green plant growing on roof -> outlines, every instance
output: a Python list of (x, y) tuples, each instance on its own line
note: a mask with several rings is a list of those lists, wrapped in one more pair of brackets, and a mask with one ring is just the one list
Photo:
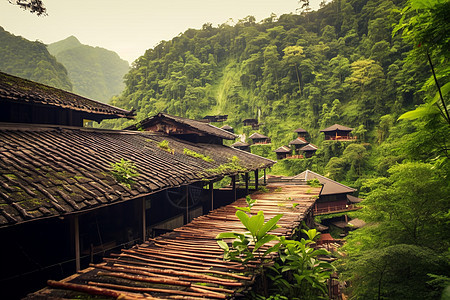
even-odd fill
[(199, 158), (207, 162), (214, 162), (214, 159), (213, 159), (208, 156), (206, 156), (200, 153), (198, 153), (192, 150), (185, 148), (184, 147), (183, 153), (188, 156), (194, 157), (195, 158)]
[(169, 142), (166, 140), (162, 140), (162, 141), (158, 143), (158, 147), (163, 150), (172, 154), (174, 154), (174, 149), (173, 149), (169, 146)]
[(220, 165), (217, 168), (209, 169), (204, 170), (207, 172), (216, 173), (221, 173), (219, 174), (226, 173), (230, 173), (242, 171), (247, 171), (247, 169), (240, 164), (240, 159), (236, 156), (231, 157), (228, 162)]
[(134, 178), (138, 177), (140, 175), (137, 171), (134, 162), (127, 160), (126, 160), (122, 158), (119, 162), (113, 163), (111, 163), (111, 173), (116, 180), (118, 182), (128, 187), (129, 188), (131, 188), (131, 185), (135, 183)]
[(317, 187), (321, 187), (321, 185), (320, 181), (316, 178), (309, 180), (307, 180), (307, 184), (312, 187), (314, 188)]

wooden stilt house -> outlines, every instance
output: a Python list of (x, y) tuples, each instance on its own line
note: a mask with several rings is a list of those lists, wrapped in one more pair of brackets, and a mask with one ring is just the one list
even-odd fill
[(357, 205), (361, 200), (353, 195), (357, 190), (349, 187), (309, 170), (307, 170), (293, 177), (295, 179), (300, 179), (306, 181), (317, 179), (323, 186), (319, 198), (315, 203), (314, 212), (315, 215), (326, 214), (336, 212), (343, 212), (358, 209)]
[(322, 130), (319, 132), (323, 132), (325, 137), (325, 140), (334, 140), (339, 141), (352, 140), (356, 138), (354, 136), (353, 138), (350, 134), (353, 129), (348, 127), (337, 124), (335, 124), (331, 126)]
[(278, 160), (285, 159), (292, 153), (291, 147), (290, 149), (288, 146), (283, 145), (275, 150), (274, 151), (276, 154)]
[(262, 134), (256, 132), (249, 136), (249, 139), (251, 139), (253, 144), (270, 144), (271, 142), (270, 138)]

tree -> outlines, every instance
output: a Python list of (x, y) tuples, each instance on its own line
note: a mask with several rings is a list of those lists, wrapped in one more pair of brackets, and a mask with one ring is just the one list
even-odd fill
[(301, 74), (298, 69), (299, 65), (301, 61), (304, 57), (303, 51), (303, 47), (301, 46), (289, 46), (283, 49), (284, 54), (283, 59), (287, 65), (294, 67), (296, 74), (298, 82), (299, 90), (299, 94), (302, 95)]
[(36, 13), (38, 16), (45, 15), (46, 15), (46, 9), (44, 6), (43, 2), (40, 0), (7, 0), (12, 4), (17, 5), (26, 10), (28, 10), (32, 13)]

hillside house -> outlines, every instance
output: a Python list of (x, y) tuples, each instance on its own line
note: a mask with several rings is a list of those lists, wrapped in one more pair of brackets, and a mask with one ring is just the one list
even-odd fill
[(309, 170), (307, 170), (293, 177), (295, 179), (307, 181), (317, 179), (323, 186), (320, 195), (315, 204), (314, 209), (314, 215), (326, 214), (336, 212), (343, 212), (358, 209), (357, 205), (361, 200), (353, 195), (357, 190), (349, 187)]
[(227, 121), (228, 117), (228, 115), (208, 115), (204, 117), (203, 118), (202, 120), (206, 122), (222, 122)]
[[(131, 118), (133, 113), (63, 91), (1, 73), (0, 78), (0, 107), (24, 108), (24, 114), (35, 111), (58, 111), (63, 114), (52, 119), (43, 117), (16, 119), (20, 112), (15, 112), (16, 117), (3, 112), (0, 127), (0, 235), (9, 245), (0, 248), (2, 295), (8, 299), (20, 297), (12, 287), (22, 286), (21, 292), (25, 293), (43, 286), (48, 278), (56, 279), (61, 278), (101, 258), (104, 254), (132, 245), (158, 233), (170, 230), (186, 223), (205, 212), (234, 200), (242, 191), (236, 190), (236, 178), (239, 173), (245, 174), (269, 167), (276, 162), (222, 145), (222, 139), (234, 139), (234, 135), (224, 130), (202, 122), (162, 114), (158, 115), (139, 127), (148, 125), (155, 131), (106, 130), (81, 127), (82, 121), (72, 122), (77, 114), (92, 120), (123, 117)], [(123, 182), (123, 177), (113, 175), (112, 166), (122, 161), (130, 161), (135, 165), (138, 176), (128, 185)], [(213, 183), (229, 175), (232, 179), (232, 188), (222, 191), (213, 188)], [(241, 168), (224, 170), (220, 166), (228, 163), (235, 157)], [(43, 120), (46, 124), (36, 124), (34, 120)], [(1, 84), (12, 80), (16, 85)]]
[(318, 147), (312, 144), (309, 144), (304, 146), (299, 149), (299, 152), (303, 152), (305, 158), (310, 158), (314, 155), (318, 148)]
[(352, 137), (350, 134), (353, 129), (353, 128), (346, 127), (338, 124), (335, 124), (325, 129), (319, 131), (323, 132), (325, 137), (325, 140), (333, 140), (340, 141), (353, 140), (357, 137)]
[(289, 145), (292, 146), (294, 151), (295, 155), (300, 155), (301, 153), (300, 149), (309, 144), (305, 139), (301, 137), (297, 137), (297, 138), (289, 142)]
[(274, 151), (278, 160), (285, 159), (291, 154), (292, 150), (287, 146), (283, 145), (275, 150)]
[(297, 128), (297, 129), (293, 131), (298, 134), (297, 135), (297, 136), (306, 140), (307, 139), (308, 139), (309, 134), (305, 129), (301, 128)]
[(234, 132), (233, 126), (232, 128), (230, 125), (225, 125), (220, 128), (224, 130), (225, 130), (231, 133), (235, 133)]
[(245, 151), (250, 152), (250, 146), (249, 144), (244, 142), (239, 141), (237, 142), (232, 144), (231, 147)]
[(262, 134), (256, 132), (249, 136), (250, 137), (248, 138), (252, 140), (252, 144), (270, 144), (271, 142), (270, 138)]

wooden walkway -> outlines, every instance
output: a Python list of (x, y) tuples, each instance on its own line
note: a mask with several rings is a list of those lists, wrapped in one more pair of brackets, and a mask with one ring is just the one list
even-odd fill
[[(171, 232), (153, 239), (105, 259), (103, 263), (94, 265), (78, 273), (60, 281), (48, 281), (48, 287), (29, 295), (26, 299), (38, 299), (47, 298), (58, 299), (77, 298), (89, 295), (103, 295), (107, 298), (134, 299), (229, 299), (238, 296), (255, 282), (252, 270), (255, 266), (250, 265), (250, 271), (243, 268), (241, 264), (222, 260), (223, 252), (216, 243), (215, 236), (219, 233), (229, 231), (246, 231), (235, 215), (235, 206), (246, 206), (245, 199), (240, 199), (233, 203), (215, 210), (206, 215), (196, 218), (190, 223)], [(281, 227), (272, 232), (278, 235), (291, 236), (307, 215), (311, 215), (315, 200), (321, 188), (312, 188), (306, 185), (284, 185), (280, 183), (269, 185), (269, 193), (255, 193), (250, 196), (257, 201), (252, 210), (252, 214), (263, 209), (266, 221), (281, 212), (283, 216), (278, 223)], [(293, 207), (294, 202), (299, 205)]]

